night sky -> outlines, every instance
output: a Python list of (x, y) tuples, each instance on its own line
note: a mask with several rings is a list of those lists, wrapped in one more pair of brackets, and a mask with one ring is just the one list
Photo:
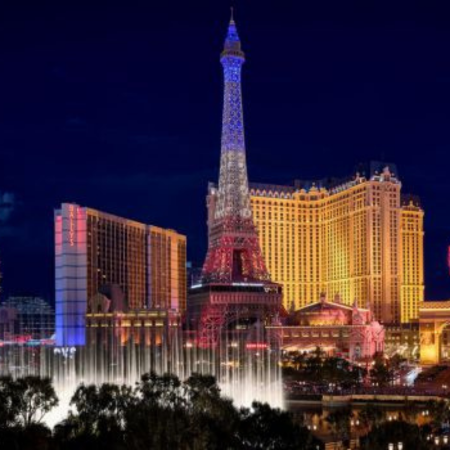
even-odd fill
[[(66, 200), (159, 226), (173, 228), (188, 235), (188, 258), (201, 265), (206, 248), (205, 197), (207, 183), (218, 178), (222, 98), (222, 77), (219, 57), (228, 22), (230, 1), (176, 2), (170, 0), (131, 2), (2, 2), (0, 9), (0, 191), (5, 193), (0, 211), (0, 252), (4, 294), (41, 294), (53, 301), (53, 209)], [(399, 2), (273, 1), (235, 0), (235, 16), (248, 63), (244, 65), (243, 84), (249, 175), (251, 181), (283, 184), (292, 180), (351, 175), (359, 162), (383, 159), (397, 164), (404, 191), (420, 196), (426, 213), (426, 299), (450, 299), (450, 278), (446, 264), (446, 249), (450, 242), (450, 9), (432, 2)]]

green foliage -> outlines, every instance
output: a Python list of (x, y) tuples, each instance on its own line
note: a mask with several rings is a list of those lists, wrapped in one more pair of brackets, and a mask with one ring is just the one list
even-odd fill
[(133, 390), (126, 386), (119, 386), (111, 384), (104, 384), (99, 387), (93, 385), (87, 386), (82, 384), (76, 389), (70, 404), (76, 408), (76, 414), (70, 412), (66, 420), (57, 425), (54, 432), (56, 440), (70, 448), (77, 448), (84, 447), (116, 449), (125, 448), (124, 439), (125, 411), (130, 407), (134, 400)]
[(38, 449), (46, 450), (52, 448), (52, 435), (50, 430), (40, 423), (48, 412), (59, 403), (49, 378), (28, 377), (15, 380), (9, 377), (0, 378), (0, 448), (9, 449), (32, 450)]
[(12, 379), (9, 377), (2, 377), (0, 380), (0, 428), (3, 428), (14, 425), (17, 420), (19, 414), (18, 409), (18, 399), (15, 398), (15, 392), (11, 389), (12, 383)]
[(214, 377), (195, 374), (184, 382), (171, 375), (159, 376), (151, 372), (143, 376), (134, 389), (106, 384), (99, 387), (80, 385), (71, 401), (77, 411), (55, 427), (54, 440), (58, 448), (71, 450), (80, 449), (130, 450), (165, 449), (195, 450), (226, 449), (315, 449), (317, 444), (307, 429), (294, 423), (290, 414), (256, 402), (251, 409), (237, 409), (230, 399), (223, 397)]
[(290, 354), (290, 359), (294, 368), (297, 370), (300, 370), (304, 368), (306, 364), (307, 357), (305, 353), (296, 351), (297, 352), (292, 352), (291, 356)]
[(332, 383), (339, 384), (344, 387), (357, 386), (366, 375), (367, 371), (363, 368), (353, 365), (345, 359), (336, 357), (328, 357), (318, 347), (315, 351), (308, 355), (299, 352), (295, 352), (285, 355), (283, 371), (283, 376), (296, 380), (309, 381), (314, 382), (319, 380), (325, 383)]
[(255, 402), (252, 406), (252, 411), (243, 412), (243, 419), (241, 425), (241, 449), (248, 449), (281, 450), (288, 449), (316, 449), (318, 444), (306, 428), (301, 427), (293, 422), (289, 413), (276, 409), (271, 408), (269, 405)]
[(371, 381), (379, 386), (383, 387), (389, 385), (393, 378), (393, 371), (386, 363), (384, 359), (382, 354), (376, 354), (374, 358), (374, 364), (370, 372)]
[(0, 426), (17, 425), (29, 426), (34, 423), (40, 423), (48, 412), (58, 404), (58, 399), (50, 379), (32, 376), (28, 376), (17, 380), (7, 377), (0, 379)]

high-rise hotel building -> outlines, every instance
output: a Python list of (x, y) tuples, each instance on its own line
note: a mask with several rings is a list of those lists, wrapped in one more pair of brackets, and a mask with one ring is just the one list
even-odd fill
[(126, 310), (133, 311), (154, 309), (172, 311), (182, 313), (186, 307), (186, 237), (174, 231), (144, 224), (71, 203), (63, 203), (60, 209), (55, 211), (55, 235), (56, 339), (57, 345), (64, 346), (85, 345), (86, 313), (96, 311), (89, 311), (90, 304), (96, 304), (93, 300), (100, 293), (115, 292), (120, 291)]
[[(401, 195), (401, 184), (396, 174), (395, 166), (371, 163), (366, 170), (345, 181), (296, 182), (289, 186), (250, 184), (252, 210), (266, 264), (273, 280), (283, 285), (284, 305), (289, 311), (317, 301), (321, 293), (326, 293), (330, 299), (339, 296), (348, 306), (356, 300), (362, 305), (369, 304), (377, 319), (385, 323), (407, 322), (418, 317), (418, 306), (424, 296), (423, 255), (423, 211), (417, 199)], [(212, 219), (217, 195), (216, 188), (210, 184), (208, 196), (209, 223)]]

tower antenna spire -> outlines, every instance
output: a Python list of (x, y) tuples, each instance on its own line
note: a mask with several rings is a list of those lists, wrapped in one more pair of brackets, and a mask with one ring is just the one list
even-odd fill
[(232, 5), (230, 8), (231, 14), (230, 23), (233, 23), (234, 25), (234, 8)]

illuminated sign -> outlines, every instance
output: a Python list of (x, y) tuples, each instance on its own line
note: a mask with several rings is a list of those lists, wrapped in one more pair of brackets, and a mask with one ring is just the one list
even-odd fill
[(73, 359), (74, 356), (76, 352), (76, 348), (74, 347), (58, 347), (54, 349), (54, 354), (57, 355), (61, 354), (64, 358), (68, 358)]
[(258, 343), (247, 343), (246, 345), (246, 349), (251, 350), (257, 350), (268, 349), (268, 344), (266, 343), (260, 343), (256, 342)]

